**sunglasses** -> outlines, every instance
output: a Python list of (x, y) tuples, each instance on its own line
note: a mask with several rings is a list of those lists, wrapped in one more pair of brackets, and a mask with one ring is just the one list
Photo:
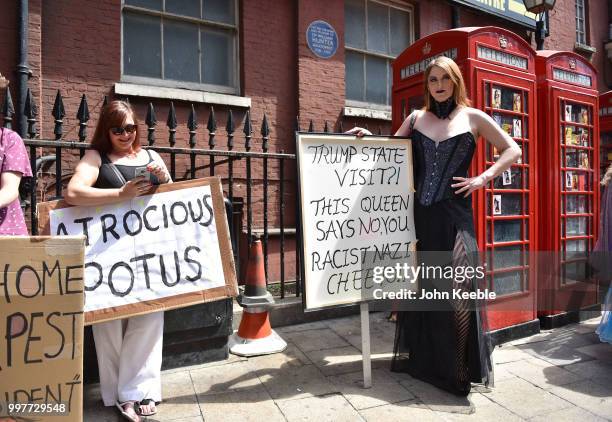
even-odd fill
[(128, 134), (133, 134), (136, 130), (136, 125), (130, 124), (127, 125), (123, 127), (114, 127), (110, 129), (113, 134), (116, 135), (121, 135), (125, 132)]

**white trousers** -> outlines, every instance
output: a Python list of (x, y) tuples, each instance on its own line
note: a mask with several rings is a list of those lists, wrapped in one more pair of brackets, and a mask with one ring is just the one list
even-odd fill
[(135, 401), (146, 399), (152, 399), (157, 402), (161, 401), (161, 373), (164, 311), (96, 324), (92, 326), (98, 361), (101, 391), (102, 398), (105, 406), (114, 406), (116, 402)]

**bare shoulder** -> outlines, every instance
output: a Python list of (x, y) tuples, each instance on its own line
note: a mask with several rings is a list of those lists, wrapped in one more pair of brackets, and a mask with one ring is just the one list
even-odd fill
[(151, 149), (147, 149), (150, 153), (153, 160), (161, 163), (165, 163), (164, 162), (162, 158), (157, 151)]
[(489, 116), (486, 113), (479, 109), (472, 107), (463, 107), (463, 110), (470, 119), (474, 119), (478, 120), (481, 119), (485, 119)]
[(99, 167), (101, 166), (102, 162), (100, 154), (97, 150), (93, 149), (88, 149), (85, 153), (82, 159), (81, 158), (81, 163), (85, 163), (92, 166)]

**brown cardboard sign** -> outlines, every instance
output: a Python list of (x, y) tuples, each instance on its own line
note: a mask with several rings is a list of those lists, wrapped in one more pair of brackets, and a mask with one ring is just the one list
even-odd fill
[(236, 296), (237, 290), (235, 270), (220, 180), (217, 176), (157, 186), (150, 193), (113, 205), (71, 207), (64, 200), (39, 204), (39, 232), (57, 235), (85, 234), (86, 238), (85, 261), (85, 323), (89, 324), (186, 306)]
[(47, 420), (60, 421), (82, 421), (83, 306), (84, 302), (83, 287), (84, 237), (39, 237), (0, 237), (0, 338), (3, 344), (0, 348), (0, 420), (7, 419), (39, 421)]

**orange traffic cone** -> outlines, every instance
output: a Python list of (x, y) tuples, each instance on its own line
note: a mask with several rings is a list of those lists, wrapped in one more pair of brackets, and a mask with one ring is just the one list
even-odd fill
[(238, 302), (244, 309), (238, 331), (230, 336), (229, 347), (231, 353), (241, 356), (253, 356), (281, 352), (287, 347), (287, 343), (271, 328), (269, 317), (269, 307), (275, 303), (273, 298), (266, 288), (266, 279), (261, 240), (256, 237), (251, 246), (247, 266), (244, 292), (239, 295)]

